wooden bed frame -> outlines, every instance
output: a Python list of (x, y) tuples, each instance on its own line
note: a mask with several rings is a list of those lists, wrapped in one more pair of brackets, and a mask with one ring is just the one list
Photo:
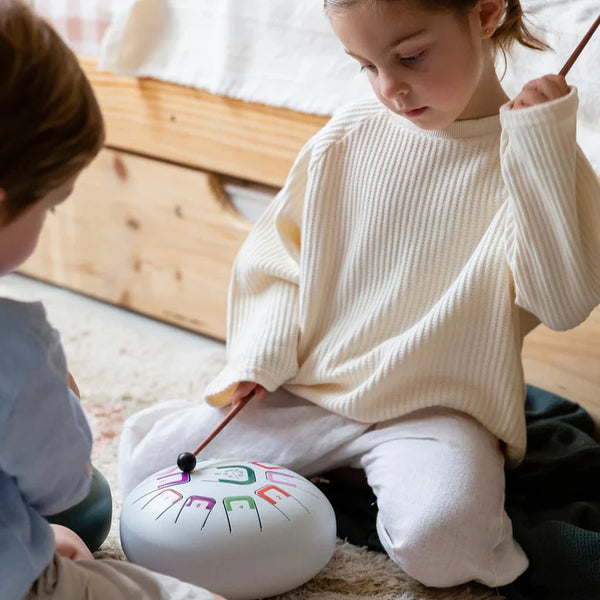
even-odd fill
[(94, 88), (106, 120), (107, 136), (106, 147), (79, 179), (73, 198), (60, 209), (45, 229), (37, 252), (23, 268), (24, 273), (222, 340), (226, 332), (226, 302), (229, 273), (235, 255), (252, 225), (235, 211), (223, 189), (224, 176), (281, 188), (295, 157), (307, 139), (323, 126), (327, 118), (244, 102), (157, 80), (128, 78), (97, 70), (93, 60), (81, 59), (84, 68)]
[[(93, 60), (82, 59), (82, 64), (93, 85), (107, 122), (107, 146), (80, 178), (73, 199), (60, 208), (43, 233), (38, 250), (21, 271), (26, 274), (221, 340), (225, 338), (227, 290), (232, 260), (252, 225), (235, 211), (223, 189), (224, 176), (281, 188), (293, 161), (303, 144), (326, 123), (327, 118), (230, 99), (190, 88), (149, 79), (135, 79), (98, 71)], [(525, 341), (524, 362), (528, 381), (585, 405), (600, 420), (600, 308), (596, 310), (584, 324), (566, 333), (555, 333), (540, 325)]]

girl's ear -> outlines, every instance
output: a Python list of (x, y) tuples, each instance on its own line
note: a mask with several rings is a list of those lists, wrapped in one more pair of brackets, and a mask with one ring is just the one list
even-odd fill
[(480, 0), (476, 6), (477, 6), (479, 13), (479, 19), (481, 30), (485, 37), (491, 37), (501, 21), (504, 11), (504, 0)]

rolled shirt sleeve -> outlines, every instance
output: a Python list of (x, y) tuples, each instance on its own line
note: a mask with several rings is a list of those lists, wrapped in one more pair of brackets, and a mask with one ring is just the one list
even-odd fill
[(577, 145), (576, 134), (577, 92), (573, 88), (567, 96), (525, 109), (513, 110), (506, 104), (500, 111), (503, 130), (501, 144), (502, 175), (508, 194), (508, 207), (506, 225), (506, 254), (513, 276), (516, 303), (533, 314), (552, 329), (565, 330), (580, 324), (600, 301), (600, 180)]
[[(51, 515), (66, 509), (82, 500), (88, 492), (91, 482), (90, 457), (92, 437), (87, 421), (76, 396), (67, 386), (67, 367), (58, 334), (47, 323), (42, 306), (38, 304), (17, 306), (15, 302), (4, 314), (3, 335), (10, 337), (9, 348), (5, 348), (0, 369), (2, 403), (6, 412), (0, 422), (0, 467), (5, 474), (13, 477), (24, 500), (40, 514)], [(14, 331), (16, 322), (25, 310), (29, 325), (21, 331)], [(13, 319), (11, 324), (5, 323), (11, 312)]]
[(272, 391), (293, 377), (298, 371), (298, 310), (302, 212), (311, 157), (310, 141), (297, 158), (284, 187), (253, 228), (237, 256), (233, 269), (229, 292), (227, 348), (227, 365), (207, 387), (206, 398), (209, 403), (219, 407), (228, 403), (239, 381), (253, 381)]

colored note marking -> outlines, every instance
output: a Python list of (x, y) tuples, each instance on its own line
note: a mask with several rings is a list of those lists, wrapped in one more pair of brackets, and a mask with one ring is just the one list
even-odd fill
[[(235, 528), (237, 533), (239, 529), (248, 532), (262, 531), (262, 524), (256, 503), (252, 497), (248, 496), (238, 496), (236, 497), (228, 497), (223, 499), (223, 503), (225, 508), (230, 534)], [(255, 515), (255, 519), (250, 515)]]
[(216, 500), (212, 498), (198, 495), (192, 495), (186, 499), (175, 520), (176, 524), (178, 522), (186, 524), (196, 525), (198, 516), (199, 514), (201, 519), (204, 512), (204, 517), (200, 530), (203, 529), (211, 512), (216, 504)]

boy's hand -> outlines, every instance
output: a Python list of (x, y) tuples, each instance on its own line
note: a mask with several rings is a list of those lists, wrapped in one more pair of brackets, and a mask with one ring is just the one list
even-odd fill
[(78, 387), (71, 373), (69, 371), (68, 374), (68, 386), (80, 399), (80, 392)]
[(93, 556), (81, 538), (73, 531), (61, 525), (51, 524), (55, 539), (55, 549), (56, 553), (63, 557), (73, 560), (94, 560)]
[(513, 109), (521, 109), (557, 99), (568, 94), (571, 91), (564, 77), (560, 75), (549, 74), (538, 79), (531, 81), (525, 85), (520, 93), (515, 98), (512, 103)]
[(254, 391), (254, 399), (259, 400), (265, 399), (269, 393), (264, 387), (254, 382), (245, 381), (239, 383), (232, 397), (232, 404), (235, 406), (247, 395)]

